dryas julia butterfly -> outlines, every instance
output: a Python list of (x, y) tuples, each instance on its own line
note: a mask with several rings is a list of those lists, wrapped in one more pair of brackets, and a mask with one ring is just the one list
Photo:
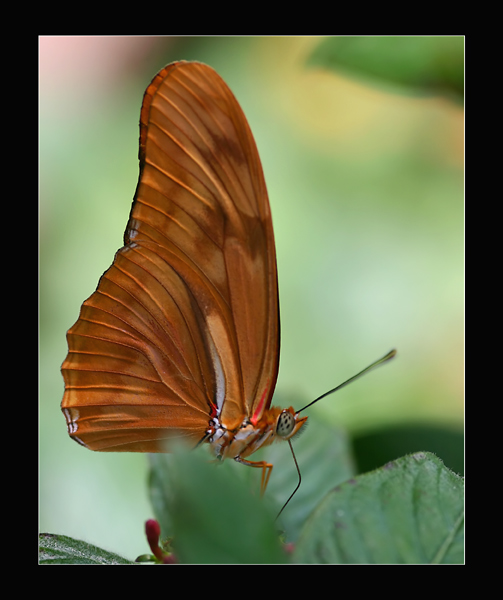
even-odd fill
[(273, 466), (265, 461), (252, 462), (246, 457), (277, 439), (290, 440), (308, 419), (292, 408), (270, 407), (278, 373), (279, 355), (279, 323), (276, 257), (270, 208), (259, 155), (247, 120), (229, 88), (213, 69), (201, 63), (180, 61), (168, 65), (155, 76), (144, 95), (140, 119), (139, 178), (122, 247), (117, 251), (112, 265), (102, 276), (94, 293), (83, 303), (78, 321), (67, 333), (69, 352), (62, 366), (65, 388), (62, 406), (70, 436), (85, 447), (101, 451), (166, 452), (174, 440), (186, 440), (194, 446), (206, 441), (218, 459), (232, 458), (241, 463), (262, 469), (262, 491), (266, 486)]

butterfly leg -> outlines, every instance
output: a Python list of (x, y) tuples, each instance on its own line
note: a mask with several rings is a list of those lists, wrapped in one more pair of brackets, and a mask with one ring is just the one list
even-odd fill
[(251, 461), (244, 459), (239, 456), (234, 457), (234, 459), (238, 463), (257, 468), (262, 468), (261, 489), (261, 496), (265, 493), (271, 473), (273, 468), (272, 464), (265, 461)]

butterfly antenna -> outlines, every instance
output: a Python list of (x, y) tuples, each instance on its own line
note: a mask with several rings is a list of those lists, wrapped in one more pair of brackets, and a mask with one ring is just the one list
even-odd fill
[(277, 515), (275, 520), (277, 520), (282, 513), (285, 508), (298, 490), (301, 484), (301, 475), (300, 471), (294, 451), (290, 440), (287, 440), (290, 447), (295, 464), (299, 478), (298, 483), (296, 487)]
[[(311, 406), (315, 403), (338, 390), (360, 377), (371, 370), (391, 359), (396, 355), (397, 351), (394, 349), (358, 373), (339, 385), (325, 393), (298, 411), (297, 414)], [(277, 520), (290, 501), (298, 490), (301, 484), (301, 475), (297, 460), (290, 440), (287, 440), (289, 444), (295, 464), (299, 478), (298, 483), (296, 487), (277, 515), (276, 520)]]
[(341, 384), (323, 394), (298, 411), (297, 410), (297, 414), (311, 406), (315, 403), (345, 386), (378, 366), (391, 359), (395, 356), (397, 352), (395, 348), (387, 354), (370, 365), (364, 369)]

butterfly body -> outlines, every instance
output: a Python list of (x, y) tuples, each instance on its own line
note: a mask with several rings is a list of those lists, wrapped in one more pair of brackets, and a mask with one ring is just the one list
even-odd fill
[[(288, 409), (283, 409), (276, 407), (272, 407), (265, 412), (255, 425), (246, 417), (237, 429), (231, 430), (224, 427), (214, 418), (207, 433), (207, 440), (215, 456), (220, 459), (229, 458), (245, 458), (261, 448), (269, 445), (275, 441), (289, 439), (299, 432), (307, 417), (299, 418), (292, 407)], [(289, 414), (288, 421), (292, 426), (283, 432), (278, 430), (281, 414)]]

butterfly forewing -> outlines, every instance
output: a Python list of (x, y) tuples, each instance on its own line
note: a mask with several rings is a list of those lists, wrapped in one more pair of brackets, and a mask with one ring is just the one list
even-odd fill
[(238, 426), (244, 418), (269, 407), (278, 372), (279, 332), (276, 263), (271, 216), (263, 174), (256, 146), (244, 114), (226, 84), (211, 68), (203, 64), (182, 62), (169, 65), (156, 76), (145, 93), (140, 122), (140, 176), (124, 238), (125, 244), (99, 282), (97, 291), (83, 304), (78, 322), (68, 332), (69, 353), (62, 367), (65, 383), (65, 393), (62, 405), (73, 437), (95, 450), (162, 451), (167, 438), (188, 436), (195, 443), (203, 437), (211, 414), (221, 409), (220, 421), (230, 428)]

